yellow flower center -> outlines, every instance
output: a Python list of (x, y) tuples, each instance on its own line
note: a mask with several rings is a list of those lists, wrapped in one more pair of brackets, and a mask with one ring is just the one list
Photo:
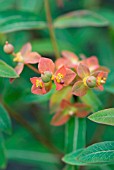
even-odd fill
[(15, 62), (23, 62), (24, 60), (20, 52), (18, 52), (13, 60)]
[(43, 85), (41, 81), (37, 79), (36, 82), (36, 87), (42, 88), (43, 86)]
[(84, 78), (83, 81), (84, 85), (87, 86), (88, 86), (86, 82), (89, 76), (88, 76)]
[(51, 80), (54, 80), (55, 76), (53, 75), (52, 74)]
[(58, 83), (62, 83), (60, 84), (64, 83), (63, 80), (64, 76), (62, 75), (64, 74), (58, 73), (56, 77), (57, 84)]
[(97, 77), (97, 84), (99, 85), (107, 83), (106, 82), (106, 77), (100, 78), (102, 77)]

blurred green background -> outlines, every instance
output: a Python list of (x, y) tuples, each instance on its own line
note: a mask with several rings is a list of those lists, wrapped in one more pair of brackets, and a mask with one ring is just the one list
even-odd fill
[[(106, 66), (111, 70), (103, 92), (95, 92), (103, 104), (103, 108), (113, 107), (114, 103), (113, 99), (114, 95), (114, 1), (112, 0), (50, 0), (50, 7), (53, 20), (60, 16), (69, 12), (82, 9), (86, 9), (95, 12), (105, 18), (108, 24), (101, 26), (71, 27), (70, 25), (66, 28), (55, 28), (55, 32), (60, 53), (63, 50), (69, 50), (75, 52), (77, 55), (84, 54), (88, 57), (95, 55), (99, 60), (100, 64)], [(7, 40), (15, 46), (15, 50), (17, 53), (25, 42), (31, 42), (33, 50), (38, 52), (43, 56), (51, 58), (55, 60), (53, 48), (50, 38), (48, 29), (45, 28), (46, 20), (44, 5), (44, 0), (0, 0), (0, 58), (13, 67), (15, 66), (10, 55), (6, 55), (3, 51), (3, 46), (6, 40)], [(64, 152), (64, 126), (60, 127), (54, 127), (49, 124), (52, 117), (49, 113), (49, 100), (53, 90), (44, 96), (37, 96), (30, 93), (31, 86), (29, 78), (37, 75), (33, 72), (25, 67), (21, 77), (17, 79), (11, 84), (10, 84), (8, 79), (0, 78), (0, 95), (2, 98), (13, 111), (18, 113), (22, 117), (42, 136), (49, 139), (50, 143), (53, 143), (62, 152)], [(3, 167), (6, 165), (6, 170), (44, 170), (59, 170), (64, 167), (63, 163), (52, 153), (49, 148), (37, 140), (34, 133), (29, 131), (17, 121), (11, 118), (12, 124), (12, 131), (11, 135), (2, 134), (0, 139), (5, 149), (5, 155)], [(110, 140), (110, 141), (114, 140), (114, 127), (110, 126), (100, 125), (87, 120), (87, 146), (95, 142)], [(114, 166), (110, 165), (111, 166), (93, 167), (86, 167), (81, 169), (94, 170), (113, 170)], [(75, 18), (71, 23), (76, 23)], [(29, 125), (24, 122), (25, 126)]]

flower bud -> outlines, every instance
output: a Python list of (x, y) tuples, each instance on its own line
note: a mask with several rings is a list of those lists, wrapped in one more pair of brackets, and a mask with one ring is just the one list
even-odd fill
[(52, 77), (52, 73), (49, 71), (45, 71), (44, 74), (41, 74), (42, 81), (45, 83), (51, 82), (50, 81)]
[(96, 85), (96, 78), (93, 76), (89, 76), (86, 81), (87, 86), (90, 88), (94, 88)]
[(7, 40), (3, 48), (4, 52), (8, 54), (12, 54), (14, 51), (14, 46), (13, 45), (8, 43), (8, 42)]

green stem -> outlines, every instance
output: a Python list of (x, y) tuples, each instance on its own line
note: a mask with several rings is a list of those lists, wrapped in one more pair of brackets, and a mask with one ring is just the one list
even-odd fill
[(52, 20), (51, 14), (50, 11), (49, 0), (44, 0), (45, 6), (45, 10), (47, 19), (48, 25), (49, 30), (51, 39), (55, 54), (56, 59), (59, 58), (60, 58), (59, 52), (56, 40), (56, 38), (53, 25)]
[[(85, 147), (86, 143), (86, 118), (76, 118), (78, 117), (74, 118), (75, 117), (71, 118), (67, 124), (66, 123), (65, 136), (65, 152), (68, 153), (69, 153), (78, 149), (83, 148)], [(77, 170), (78, 168), (79, 167), (73, 166), (68, 165), (65, 170)]]
[(26, 64), (27, 67), (33, 71), (38, 74), (39, 74), (41, 73), (37, 70), (39, 69), (37, 69), (33, 66), (30, 64)]

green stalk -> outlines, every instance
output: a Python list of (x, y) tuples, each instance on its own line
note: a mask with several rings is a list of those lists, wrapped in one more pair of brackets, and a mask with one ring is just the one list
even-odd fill
[[(69, 153), (73, 151), (76, 151), (77, 149), (84, 148), (86, 144), (86, 118), (82, 118), (72, 117), (66, 125), (65, 130), (65, 153)], [(65, 170), (78, 170), (78, 167), (69, 165), (68, 164), (65, 168)]]
[(56, 59), (59, 58), (60, 58), (60, 56), (58, 48), (55, 34), (53, 25), (52, 20), (50, 9), (49, 2), (49, 0), (44, 0), (45, 8), (46, 16), (48, 24), (49, 32), (50, 32), (50, 36), (54, 50)]

